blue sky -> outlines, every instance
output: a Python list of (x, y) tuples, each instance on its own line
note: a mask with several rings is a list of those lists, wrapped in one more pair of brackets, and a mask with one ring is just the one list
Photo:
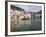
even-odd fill
[(21, 8), (28, 12), (30, 11), (33, 12), (37, 12), (43, 9), (42, 8), (41, 6), (40, 6), (28, 5), (27, 6), (25, 5), (20, 6), (22, 5), (16, 5), (16, 6)]

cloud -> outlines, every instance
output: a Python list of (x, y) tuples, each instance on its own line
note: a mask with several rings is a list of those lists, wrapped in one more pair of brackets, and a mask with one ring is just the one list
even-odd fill
[(37, 12), (41, 10), (42, 10), (41, 6), (37, 6), (29, 5), (16, 5), (16, 6), (21, 8), (28, 12), (30, 11), (33, 12)]

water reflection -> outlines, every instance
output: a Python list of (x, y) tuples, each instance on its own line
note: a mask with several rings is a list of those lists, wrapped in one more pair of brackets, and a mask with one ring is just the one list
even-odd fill
[(25, 20), (18, 20), (17, 18), (17, 21), (12, 21), (11, 24), (11, 30), (12, 32), (19, 31), (30, 31), (37, 30), (41, 30), (41, 24), (42, 26), (41, 21), (41, 19), (37, 19)]

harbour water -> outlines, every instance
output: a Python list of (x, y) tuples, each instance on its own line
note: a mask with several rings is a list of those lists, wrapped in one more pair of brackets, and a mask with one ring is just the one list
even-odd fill
[(19, 31), (17, 32), (22, 31), (36, 31), (41, 30), (42, 24), (42, 20), (40, 19), (32, 19), (28, 20), (18, 20), (15, 22), (13, 23), (15, 24), (11, 23), (11, 32), (16, 32)]

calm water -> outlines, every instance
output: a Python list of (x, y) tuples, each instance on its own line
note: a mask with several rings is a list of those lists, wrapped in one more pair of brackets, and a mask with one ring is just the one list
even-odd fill
[(12, 32), (19, 31), (30, 31), (41, 30), (42, 22), (41, 24), (41, 19), (34, 19), (30, 20), (18, 20), (14, 22), (11, 23), (11, 30)]

